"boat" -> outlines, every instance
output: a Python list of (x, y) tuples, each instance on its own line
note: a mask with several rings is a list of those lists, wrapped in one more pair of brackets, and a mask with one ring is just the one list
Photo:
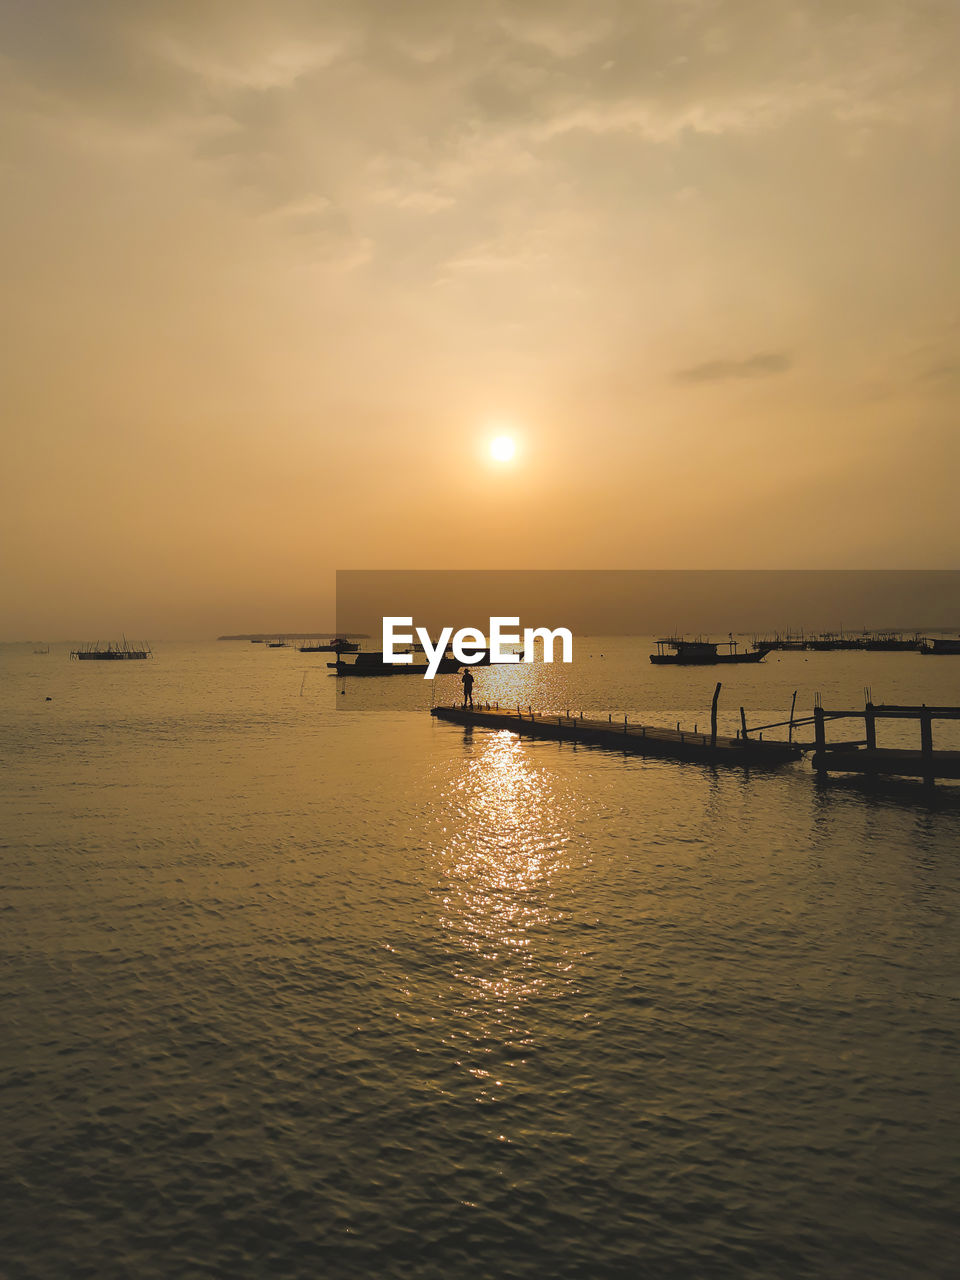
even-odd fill
[(99, 642), (83, 645), (72, 651), (70, 655), (72, 659), (81, 660), (113, 661), (120, 660), (142, 660), (153, 656), (150, 646), (144, 643), (136, 644), (130, 644), (125, 637), (118, 643), (110, 642), (106, 647), (102, 647)]
[(345, 653), (357, 653), (360, 648), (359, 642), (352, 642), (344, 638), (339, 637), (325, 643), (319, 643), (315, 645), (305, 644), (299, 646), (298, 651), (302, 653), (324, 652)]
[(267, 647), (273, 649), (288, 647), (287, 641), (279, 639), (278, 640), (267, 643)]
[(919, 651), (923, 654), (930, 655), (960, 655), (960, 637), (956, 638), (942, 638), (928, 639), (921, 642)]
[[(382, 652), (358, 652), (352, 661), (346, 661), (338, 656), (336, 661), (327, 663), (328, 668), (332, 669), (338, 677), (345, 676), (368, 677), (380, 676), (413, 675), (425, 676), (429, 669), (429, 663), (425, 661), (402, 664), (395, 661), (386, 661)], [(490, 655), (487, 651), (478, 662), (467, 664), (448, 654), (441, 658), (435, 674), (452, 674), (458, 672), (463, 666), (479, 666), (490, 665)]]
[(33, 653), (36, 655), (45, 655), (49, 654), (50, 650), (49, 644), (40, 643), (37, 647), (34, 648)]
[[(658, 653), (650, 655), (650, 661), (655, 665), (706, 665), (729, 664), (751, 664), (761, 662), (770, 649), (762, 646), (743, 652), (738, 651), (737, 642), (731, 638), (728, 642), (716, 643), (699, 639), (692, 642), (672, 637), (656, 641)], [(728, 652), (720, 653), (721, 646), (727, 648)]]

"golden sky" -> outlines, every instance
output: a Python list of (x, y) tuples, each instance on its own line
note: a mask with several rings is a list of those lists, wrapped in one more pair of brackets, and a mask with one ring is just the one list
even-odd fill
[[(960, 299), (957, 276), (960, 8), (953, 0), (649, 0), (249, 2), (242, 0), (7, 0), (0, 11), (3, 306), (0, 636), (169, 636), (327, 625), (335, 567), (956, 567), (960, 548), (957, 513)], [(489, 439), (506, 433), (518, 444), (510, 463), (490, 459)]]

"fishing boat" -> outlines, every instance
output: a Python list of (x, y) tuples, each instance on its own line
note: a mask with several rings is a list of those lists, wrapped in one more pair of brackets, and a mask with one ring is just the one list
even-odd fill
[[(655, 665), (706, 665), (729, 664), (751, 664), (761, 662), (769, 650), (763, 646), (742, 652), (738, 651), (737, 642), (731, 638), (728, 642), (716, 643), (699, 639), (692, 641), (672, 637), (656, 641), (658, 653), (650, 655), (650, 661)], [(720, 652), (720, 648), (726, 648), (728, 652)]]
[(129, 660), (143, 660), (153, 656), (150, 646), (144, 643), (132, 644), (124, 638), (118, 643), (110, 642), (104, 648), (99, 642), (83, 645), (71, 652), (71, 659), (85, 661), (89, 660), (106, 661)]
[[(376, 676), (415, 675), (424, 676), (429, 669), (429, 663), (414, 661), (404, 664), (393, 661), (386, 661), (382, 652), (359, 652), (352, 661), (346, 661), (338, 656), (336, 662), (328, 662), (327, 666), (333, 670), (338, 677), (345, 676), (367, 677)], [(478, 661), (466, 664), (451, 655), (445, 655), (440, 661), (435, 674), (452, 674), (458, 672), (463, 666), (483, 666), (490, 665), (490, 654), (486, 651)]]
[(274, 641), (268, 642), (267, 647), (273, 649), (288, 647), (287, 641), (285, 640), (278, 639)]
[(956, 638), (940, 638), (928, 639), (922, 642), (919, 650), (922, 654), (931, 655), (960, 655), (960, 637)]
[(352, 642), (344, 638), (337, 637), (328, 642), (312, 645), (306, 643), (298, 647), (298, 651), (302, 653), (324, 652), (345, 653), (357, 653), (360, 648), (359, 642)]

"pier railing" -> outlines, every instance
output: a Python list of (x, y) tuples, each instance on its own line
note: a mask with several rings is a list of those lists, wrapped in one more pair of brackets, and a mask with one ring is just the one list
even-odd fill
[[(861, 772), (898, 773), (922, 777), (925, 783), (932, 785), (938, 777), (956, 778), (960, 769), (960, 752), (935, 750), (933, 744), (933, 720), (960, 720), (960, 707), (918, 705), (876, 704), (868, 700), (860, 711), (828, 710), (817, 704), (814, 709), (813, 718), (815, 737), (814, 769), (823, 776), (832, 768)], [(920, 751), (901, 748), (877, 748), (877, 720), (916, 720), (920, 731)], [(865, 735), (861, 743), (827, 743), (826, 721), (843, 719), (863, 720)]]

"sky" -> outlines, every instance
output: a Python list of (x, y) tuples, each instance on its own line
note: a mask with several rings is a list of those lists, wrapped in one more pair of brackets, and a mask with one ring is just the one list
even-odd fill
[[(957, 568), (960, 540), (956, 508), (960, 366), (958, 62), (960, 9), (952, 0), (548, 0), (269, 0), (4, 0), (0, 5), (0, 251), (4, 296), (0, 373), (0, 639), (134, 635), (155, 638), (322, 627), (330, 620), (336, 568)], [(517, 446), (509, 463), (490, 457), (489, 440), (507, 434)]]
[(502, 570), (489, 571), (439, 570), (349, 570), (337, 572), (336, 627), (338, 634), (375, 637), (379, 641), (389, 616), (395, 635), (409, 634), (422, 625), (435, 640), (444, 628), (474, 627), (489, 639), (493, 617), (516, 619), (514, 626), (503, 624), (504, 631), (563, 626), (580, 636), (748, 635), (771, 636), (804, 630), (808, 636), (827, 632), (857, 635), (863, 630), (910, 634), (916, 631), (956, 631), (960, 626), (960, 570)]

